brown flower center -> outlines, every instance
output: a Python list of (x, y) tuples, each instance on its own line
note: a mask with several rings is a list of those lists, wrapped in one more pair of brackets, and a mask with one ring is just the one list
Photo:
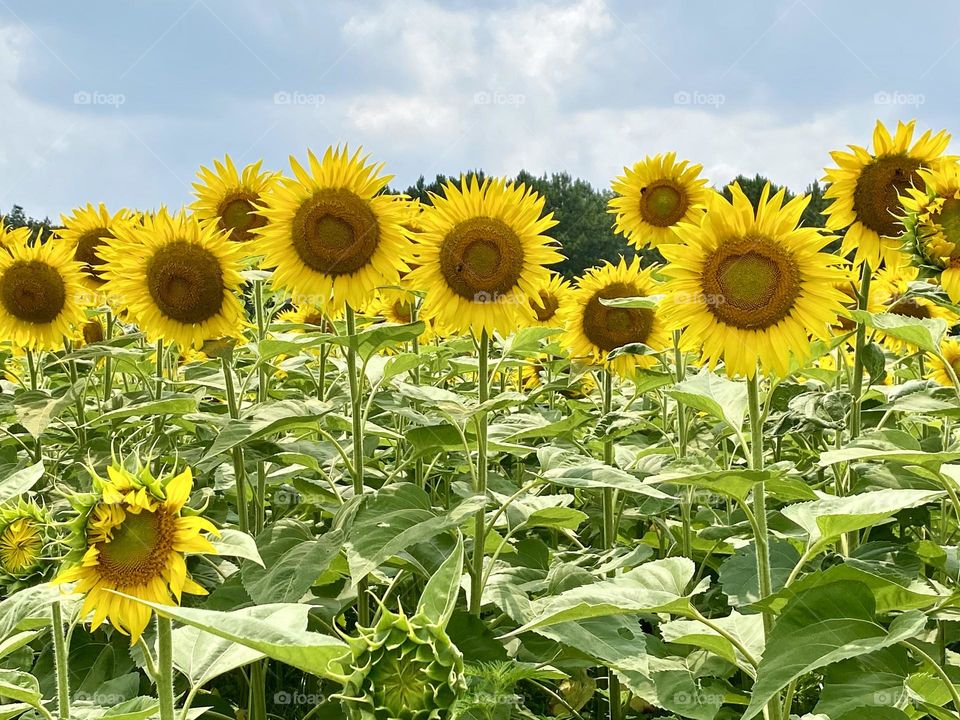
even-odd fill
[(545, 290), (540, 290), (538, 294), (542, 303), (542, 307), (532, 300), (528, 302), (534, 311), (539, 322), (546, 322), (552, 319), (556, 314), (559, 307), (559, 299), (551, 293)]
[(635, 308), (611, 307), (600, 303), (601, 299), (636, 297), (644, 295), (634, 285), (626, 283), (613, 283), (598, 291), (590, 298), (584, 310), (582, 324), (583, 332), (593, 344), (607, 352), (631, 343), (646, 343), (652, 330), (654, 321), (654, 311), (649, 308)]
[(689, 206), (689, 200), (685, 191), (672, 180), (664, 178), (655, 181), (641, 190), (640, 209), (641, 216), (646, 223), (659, 227), (668, 227), (673, 225), (683, 218)]
[(102, 282), (102, 266), (105, 262), (98, 254), (99, 249), (110, 239), (115, 237), (107, 228), (96, 228), (83, 234), (78, 238), (74, 256), (75, 261), (83, 263), (83, 272), (93, 280)]
[(247, 242), (255, 237), (253, 231), (266, 225), (267, 219), (257, 211), (253, 203), (259, 199), (257, 195), (249, 192), (243, 192), (239, 194), (226, 197), (218, 209), (219, 220), (218, 224), (221, 230), (228, 231), (231, 240), (239, 242)]
[(163, 246), (150, 259), (147, 268), (147, 281), (150, 294), (154, 302), (163, 315), (178, 322), (189, 324), (204, 322), (220, 313), (224, 298), (223, 272), (218, 259), (213, 253), (199, 245), (185, 241), (176, 241)]
[(293, 218), (292, 229), (293, 246), (304, 264), (316, 272), (334, 276), (353, 273), (367, 265), (378, 247), (380, 236), (379, 223), (368, 203), (355, 194), (346, 189), (325, 189), (319, 191), (301, 205)]
[(923, 188), (923, 183), (917, 171), (920, 166), (920, 160), (904, 155), (896, 155), (877, 158), (862, 169), (853, 193), (853, 208), (859, 221), (868, 228), (885, 237), (894, 237), (902, 232), (902, 223), (894, 216), (901, 213), (899, 195), (912, 185)]
[(931, 315), (929, 307), (919, 303), (915, 298), (898, 298), (888, 305), (887, 312), (893, 314), (908, 317), (922, 319), (929, 319)]
[(56, 320), (66, 304), (66, 287), (62, 277), (56, 268), (40, 260), (19, 260), (10, 265), (0, 276), (0, 300), (6, 312), (19, 320), (35, 324), (46, 324)]
[(476, 217), (461, 222), (449, 231), (444, 239), (440, 252), (440, 270), (449, 288), (459, 296), (474, 302), (496, 302), (515, 288), (523, 270), (524, 254), (522, 244), (516, 233), (502, 220), (486, 217)]

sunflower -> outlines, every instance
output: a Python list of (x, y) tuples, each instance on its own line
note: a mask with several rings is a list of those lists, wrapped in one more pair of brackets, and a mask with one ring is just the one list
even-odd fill
[(265, 196), (275, 183), (275, 173), (261, 170), (262, 160), (249, 164), (239, 173), (230, 156), (226, 155), (223, 163), (214, 159), (214, 171), (202, 165), (197, 174), (200, 181), (193, 183), (197, 200), (190, 205), (190, 209), (203, 221), (215, 221), (218, 228), (226, 233), (231, 241), (245, 242), (255, 238), (254, 231), (267, 223), (266, 217), (257, 210), (263, 204)]
[(120, 228), (117, 237), (110, 240), (99, 252), (106, 261), (104, 276), (107, 282), (103, 289), (110, 297), (119, 300), (149, 339), (175, 342), (181, 347), (200, 348), (205, 340), (220, 337), (241, 337), (244, 312), (236, 293), (242, 282), (240, 271), (241, 249), (211, 224), (201, 225), (196, 217), (180, 212), (172, 216), (164, 209), (151, 218), (144, 218), (144, 225)]
[(560, 341), (569, 351), (572, 359), (595, 365), (604, 365), (620, 375), (629, 375), (637, 367), (649, 367), (657, 361), (652, 355), (626, 353), (608, 360), (609, 353), (626, 345), (644, 344), (656, 351), (662, 350), (669, 344), (670, 334), (657, 307), (620, 307), (605, 305), (600, 301), (621, 298), (651, 297), (660, 294), (660, 287), (653, 275), (653, 268), (641, 269), (638, 256), (629, 263), (621, 257), (618, 265), (606, 264), (588, 271), (579, 279), (560, 320), (565, 329)]
[(873, 135), (873, 153), (860, 146), (849, 146), (852, 152), (835, 151), (830, 154), (838, 167), (826, 169), (825, 181), (830, 184), (823, 197), (833, 201), (826, 209), (826, 228), (833, 231), (846, 229), (841, 250), (843, 256), (855, 251), (855, 264), (859, 266), (865, 261), (874, 269), (879, 268), (882, 260), (892, 262), (900, 246), (899, 236), (903, 233), (901, 197), (911, 185), (924, 187), (920, 169), (934, 167), (947, 147), (951, 136), (944, 131), (934, 134), (929, 130), (913, 143), (915, 121), (905, 124), (900, 122), (893, 137), (879, 120)]
[(707, 197), (712, 191), (706, 187), (707, 180), (699, 177), (703, 165), (692, 165), (687, 161), (676, 162), (676, 153), (669, 153), (649, 157), (624, 171), (611, 185), (616, 196), (609, 201), (608, 212), (615, 215), (615, 230), (625, 235), (629, 243), (639, 248), (677, 242), (673, 229), (680, 222), (697, 223), (704, 210)]
[(109, 239), (114, 238), (118, 227), (134, 223), (134, 214), (127, 210), (120, 210), (112, 216), (102, 202), (96, 207), (88, 203), (85, 207), (75, 208), (70, 216), (61, 215), (62, 228), (56, 231), (57, 238), (62, 242), (69, 243), (73, 250), (73, 258), (82, 264), (83, 274), (88, 287), (94, 291), (104, 284), (103, 269), (104, 260), (99, 256), (99, 251)]
[(536, 318), (530, 323), (534, 326), (545, 327), (559, 327), (559, 323), (562, 316), (562, 312), (569, 300), (571, 289), (570, 283), (556, 273), (551, 273), (549, 281), (537, 290), (537, 300), (531, 299), (527, 301)]
[(917, 171), (922, 180), (923, 189), (912, 187), (907, 189), (907, 195), (901, 200), (907, 215), (905, 223), (908, 246), (922, 264), (929, 265), (939, 276), (939, 281), (954, 304), (960, 302), (960, 163), (942, 163), (938, 169)]
[(960, 341), (954, 338), (949, 338), (942, 341), (940, 347), (940, 356), (931, 357), (928, 369), (927, 377), (941, 385), (953, 388), (954, 381), (950, 373), (960, 376)]
[[(910, 284), (918, 281), (919, 270), (902, 260), (878, 271), (871, 292), (868, 308), (873, 313), (885, 313), (921, 319), (943, 319), (950, 327), (960, 320), (956, 314), (927, 298), (910, 293)], [(896, 353), (915, 349), (912, 345), (892, 336), (878, 333), (884, 346)]]
[(13, 246), (24, 246), (30, 241), (31, 235), (31, 230), (27, 227), (10, 228), (4, 224), (5, 218), (0, 218), (0, 250), (4, 250), (9, 254)]
[(783, 377), (788, 373), (791, 354), (801, 361), (810, 357), (809, 337), (828, 339), (831, 325), (836, 325), (846, 296), (835, 288), (844, 279), (839, 258), (819, 251), (834, 238), (822, 234), (815, 228), (797, 228), (802, 213), (810, 199), (802, 195), (784, 204), (784, 189), (770, 197), (769, 183), (763, 188), (756, 212), (738, 184), (732, 184), (732, 202), (716, 194), (700, 226), (684, 223), (677, 231), (682, 242), (660, 248), (668, 263), (662, 272), (669, 277), (665, 310), (676, 327), (683, 328), (686, 347), (698, 351), (712, 369), (722, 358), (728, 374), (752, 377), (759, 361), (764, 371), (774, 370)]
[(282, 178), (274, 190), (265, 198), (261, 210), (268, 224), (253, 231), (262, 237), (263, 266), (276, 268), (271, 282), (293, 294), (295, 302), (307, 301), (335, 311), (346, 303), (355, 308), (365, 305), (376, 287), (399, 284), (401, 273), (408, 269), (404, 261), (409, 253), (409, 239), (402, 223), (409, 218), (409, 206), (404, 197), (382, 193), (392, 176), (381, 175), (383, 164), (372, 164), (358, 151), (351, 157), (346, 148), (328, 148), (321, 161), (308, 151), (309, 171), (291, 157), (290, 162), (295, 178)]
[[(275, 317), (275, 322), (310, 326), (318, 332), (333, 333), (334, 327), (330, 318), (321, 308), (307, 305), (290, 307), (278, 313)], [(289, 332), (303, 332), (303, 330), (292, 330)]]
[[(18, 240), (7, 245), (8, 252), (0, 254), (0, 337), (24, 348), (41, 350), (62, 348), (64, 336), (69, 336), (72, 326), (84, 322), (84, 311), (81, 303), (84, 293), (84, 284), (80, 263), (72, 259), (72, 250), (68, 245), (54, 242), (29, 246)], [(12, 233), (4, 233), (0, 237), (9, 237)]]
[(432, 195), (433, 204), (419, 218), (424, 230), (418, 235), (414, 261), (419, 265), (407, 278), (410, 286), (426, 291), (423, 307), (424, 316), (434, 318), (445, 332), (480, 331), (509, 333), (534, 320), (531, 304), (540, 304), (538, 290), (549, 283), (549, 272), (544, 266), (563, 260), (554, 241), (544, 233), (556, 224), (552, 214), (543, 215), (545, 199), (522, 184), (518, 186), (503, 179), (486, 179), (481, 183), (474, 177), (461, 179), (459, 187), (451, 181), (444, 185), (444, 196)]
[(155, 479), (146, 468), (133, 473), (118, 465), (110, 465), (107, 479), (93, 475), (93, 494), (75, 494), (70, 500), (79, 514), (74, 523), (73, 550), (65, 561), (67, 566), (55, 579), (56, 583), (77, 582), (75, 590), (85, 596), (82, 608), (83, 617), (93, 613), (92, 628), (98, 627), (106, 620), (136, 643), (152, 616), (148, 606), (117, 595), (115, 591), (144, 600), (167, 605), (180, 602), (182, 593), (206, 594), (206, 590), (187, 576), (184, 553), (216, 553), (204, 533), (218, 534), (216, 528), (206, 519), (197, 515), (184, 516), (183, 509), (192, 489), (192, 474), (189, 468), (167, 480)]
[(52, 524), (48, 513), (36, 503), (19, 499), (17, 503), (0, 509), (0, 578), (6, 582), (8, 590), (14, 585), (42, 572), (44, 568), (45, 551), (52, 539)]

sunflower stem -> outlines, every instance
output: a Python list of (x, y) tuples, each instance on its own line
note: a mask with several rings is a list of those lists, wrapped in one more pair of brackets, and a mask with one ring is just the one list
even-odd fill
[[(866, 344), (866, 324), (858, 321), (855, 342), (855, 353), (853, 375), (851, 387), (852, 401), (850, 411), (849, 431), (851, 440), (858, 438), (862, 429), (861, 409), (864, 369), (863, 357)], [(858, 301), (857, 306), (859, 310), (866, 310), (867, 306), (871, 279), (871, 270), (868, 262), (864, 262), (861, 268), (861, 275), (858, 294)]]
[[(359, 371), (357, 365), (358, 346), (355, 310), (347, 303), (345, 315), (348, 340), (347, 353), (348, 379), (351, 401), (353, 466), (354, 470), (353, 483), (354, 495), (358, 497), (364, 494), (364, 439), (363, 412)], [(357, 583), (358, 621), (361, 626), (368, 627), (370, 622), (370, 613), (367, 578), (359, 578)]]
[[(247, 481), (242, 448), (238, 446), (233, 448), (232, 452), (237, 500), (238, 525), (240, 530), (245, 533), (249, 531), (249, 515), (247, 495)], [(235, 420), (239, 418), (239, 405), (234, 384), (232, 364), (228, 352), (220, 356), (225, 385), (225, 392), (230, 418)]]
[[(485, 522), (485, 508), (476, 512), (472, 566), (470, 612), (477, 617), (481, 615), (482, 601), (484, 551), (486, 533)], [(474, 493), (486, 497), (488, 472), (487, 444), (488, 434), (488, 419), (486, 411), (482, 411), (476, 416), (478, 453)], [(480, 336), (478, 366), (478, 400), (481, 405), (489, 399), (489, 360), (490, 340), (487, 330), (483, 329)]]
[[(108, 403), (112, 394), (113, 368), (113, 363), (111, 354), (107, 353), (104, 358), (103, 373), (103, 397), (104, 403)], [(106, 311), (106, 321), (105, 326), (104, 341), (108, 342), (112, 339), (114, 320), (112, 311), (108, 308)]]
[(30, 390), (35, 392), (38, 388), (38, 375), (37, 360), (33, 350), (27, 348), (26, 353), (30, 382)]
[[(760, 598), (766, 598), (773, 593), (766, 503), (765, 484), (763, 481), (753, 484), (753, 508), (755, 535), (756, 560), (758, 576), (758, 588)], [(760, 369), (756, 369), (752, 376), (747, 379), (750, 432), (750, 468), (755, 471), (764, 470), (763, 419), (760, 404)], [(781, 705), (779, 697), (775, 697), (768, 703), (767, 710), (768, 720), (779, 720), (781, 716)], [(763, 610), (764, 637), (769, 637), (774, 625), (774, 617), (769, 611)]]
[(61, 603), (58, 599), (52, 603), (51, 608), (52, 619), (51, 628), (54, 650), (54, 661), (56, 670), (57, 684), (58, 717), (62, 720), (70, 720), (70, 700), (68, 662), (68, 657), (65, 637)]
[[(692, 501), (692, 488), (684, 488), (680, 505), (682, 524), (681, 547), (683, 556), (692, 558), (692, 523), (691, 519)], [(676, 403), (677, 421), (677, 455), (681, 460), (687, 456), (687, 417), (684, 405), (678, 399)], [(673, 335), (674, 365), (676, 382), (679, 383), (683, 381), (685, 373), (682, 351), (680, 347), (681, 330), (674, 330)]]
[(267, 716), (266, 707), (266, 670), (267, 660), (256, 661), (251, 667), (249, 689), (248, 717), (252, 720), (266, 720)]
[[(611, 550), (615, 546), (617, 534), (617, 500), (616, 491), (612, 488), (603, 488), (603, 545), (605, 550)], [(607, 674), (609, 702), (609, 720), (619, 720), (622, 716), (622, 704), (619, 680), (613, 669), (608, 669)], [(604, 419), (608, 418), (612, 411), (613, 389), (612, 372), (605, 367), (602, 371), (603, 381), (602, 414)], [(606, 465), (613, 466), (614, 462), (614, 448), (612, 439), (608, 437), (603, 443), (603, 460)]]
[(172, 635), (171, 619), (157, 615), (158, 645), (158, 654), (157, 675), (156, 679), (158, 699), (160, 708), (160, 720), (174, 720), (173, 660)]

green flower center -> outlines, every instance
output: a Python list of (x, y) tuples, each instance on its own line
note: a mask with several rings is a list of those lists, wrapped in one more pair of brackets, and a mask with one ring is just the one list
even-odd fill
[(941, 208), (935, 219), (947, 241), (954, 245), (951, 251), (951, 257), (956, 257), (960, 256), (960, 200), (952, 198), (945, 199)]
[(641, 190), (640, 212), (643, 219), (646, 223), (659, 227), (670, 227), (683, 218), (689, 206), (689, 201), (685, 192), (675, 181), (668, 179), (660, 179)]
[(253, 230), (265, 226), (267, 222), (266, 218), (257, 212), (254, 202), (259, 198), (253, 194), (244, 193), (226, 198), (218, 210), (220, 230), (229, 231), (231, 240), (239, 242), (247, 242), (255, 237)]

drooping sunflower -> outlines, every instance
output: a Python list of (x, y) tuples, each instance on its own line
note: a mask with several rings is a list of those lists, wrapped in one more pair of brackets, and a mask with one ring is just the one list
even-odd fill
[(899, 237), (903, 231), (901, 198), (911, 186), (923, 187), (923, 178), (919, 172), (922, 168), (934, 168), (948, 146), (950, 135), (943, 131), (934, 134), (929, 130), (913, 143), (915, 120), (905, 124), (899, 121), (894, 137), (879, 120), (873, 134), (873, 150), (851, 145), (851, 152), (834, 151), (830, 154), (838, 167), (826, 169), (825, 181), (830, 184), (823, 197), (833, 200), (826, 210), (826, 228), (833, 231), (847, 229), (843, 239), (841, 251), (845, 256), (852, 252), (857, 266), (866, 261), (876, 270), (884, 260), (892, 262), (900, 247)]
[[(72, 327), (83, 322), (85, 318), (82, 303), (85, 292), (80, 263), (74, 260), (72, 248), (66, 244), (51, 242), (29, 246), (18, 240), (7, 245), (7, 252), (0, 253), (0, 337), (26, 349), (49, 350), (62, 348), (64, 337), (70, 335)], [(9, 237), (12, 233), (4, 233), (0, 237)]]
[(110, 465), (107, 478), (93, 475), (93, 493), (72, 495), (71, 501), (79, 515), (73, 523), (73, 550), (65, 561), (66, 568), (54, 579), (56, 583), (76, 582), (75, 591), (85, 595), (81, 613), (85, 617), (93, 613), (91, 624), (94, 629), (107, 620), (119, 631), (130, 636), (132, 645), (136, 643), (151, 617), (151, 610), (145, 605), (117, 595), (114, 591), (163, 605), (179, 604), (182, 593), (206, 594), (206, 590), (188, 577), (184, 554), (217, 552), (203, 533), (219, 535), (214, 525), (200, 515), (187, 515), (183, 511), (192, 489), (192, 474), (189, 468), (167, 479), (154, 478), (146, 467), (132, 473), (120, 465)]
[[(954, 387), (954, 382), (950, 370), (957, 376), (960, 376), (960, 341), (954, 338), (949, 338), (942, 341), (940, 347), (940, 357), (935, 356), (930, 359), (927, 376), (939, 384), (948, 387)], [(948, 363), (951, 369), (946, 368)]]
[(100, 250), (110, 238), (115, 238), (118, 226), (134, 224), (134, 214), (124, 208), (111, 216), (103, 202), (96, 207), (89, 203), (84, 207), (75, 208), (70, 216), (61, 215), (62, 228), (55, 231), (60, 242), (69, 243), (73, 250), (73, 258), (82, 264), (83, 274), (88, 287), (93, 290), (100, 288), (105, 281), (103, 275), (103, 259), (99, 254)]
[(649, 157), (624, 171), (611, 185), (616, 196), (609, 201), (608, 211), (616, 216), (614, 229), (624, 235), (630, 243), (638, 248), (650, 246), (655, 248), (662, 244), (677, 242), (673, 229), (680, 222), (696, 223), (704, 211), (707, 195), (713, 191), (707, 187), (707, 180), (699, 177), (703, 165), (676, 160), (676, 153), (670, 152)]
[(240, 273), (241, 249), (212, 224), (201, 225), (197, 218), (181, 211), (172, 215), (164, 209), (151, 218), (144, 218), (142, 225), (120, 228), (116, 238), (110, 240), (99, 252), (104, 259), (105, 293), (125, 307), (141, 330), (152, 340), (161, 339), (185, 347), (200, 348), (205, 340), (221, 337), (238, 337), (242, 336), (243, 308), (236, 294), (242, 282)]
[(960, 162), (940, 163), (939, 169), (917, 171), (922, 180), (922, 188), (910, 187), (902, 201), (903, 207), (907, 214), (905, 221), (907, 245), (921, 265), (927, 266), (934, 273), (953, 303), (960, 303)]
[(549, 281), (537, 290), (537, 299), (532, 299), (527, 302), (534, 314), (534, 318), (531, 322), (532, 326), (547, 327), (559, 327), (563, 310), (569, 301), (570, 295), (572, 291), (570, 283), (557, 273), (551, 273)]
[(556, 224), (552, 214), (543, 215), (545, 199), (531, 189), (499, 179), (486, 179), (481, 183), (474, 174), (470, 179), (462, 178), (459, 187), (451, 181), (443, 187), (443, 196), (433, 195), (433, 205), (421, 215), (420, 221), (424, 229), (417, 237), (414, 261), (418, 265), (406, 279), (410, 286), (427, 292), (422, 309), (425, 317), (434, 318), (444, 332), (511, 332), (530, 323), (533, 318), (531, 303), (539, 303), (539, 290), (549, 282), (549, 272), (546, 266), (563, 260), (556, 243), (544, 233)]
[[(878, 313), (884, 312), (902, 316), (923, 319), (942, 319), (950, 326), (956, 324), (960, 319), (955, 313), (929, 299), (910, 292), (910, 284), (919, 281), (919, 269), (908, 264), (904, 258), (895, 264), (891, 264), (878, 271), (871, 290), (868, 308), (871, 312)], [(889, 335), (878, 332), (884, 346), (896, 353), (916, 349), (904, 341)]]
[(214, 159), (214, 170), (201, 166), (197, 174), (200, 181), (193, 184), (197, 198), (189, 208), (203, 221), (215, 222), (219, 229), (227, 234), (230, 240), (238, 242), (247, 242), (255, 237), (254, 230), (263, 227), (268, 220), (258, 209), (264, 202), (265, 196), (275, 184), (275, 173), (261, 170), (262, 160), (249, 164), (239, 172), (231, 158), (227, 154), (222, 162)]
[(410, 243), (402, 223), (409, 218), (408, 204), (404, 197), (382, 193), (392, 176), (381, 174), (383, 165), (371, 163), (359, 150), (351, 156), (346, 148), (328, 148), (321, 160), (308, 151), (309, 170), (290, 157), (294, 178), (281, 178), (274, 190), (265, 197), (261, 211), (269, 222), (253, 232), (262, 237), (263, 267), (275, 267), (272, 284), (289, 292), (297, 303), (309, 303), (338, 311), (345, 303), (355, 308), (365, 305), (376, 287), (399, 284), (401, 272), (405, 272)]
[(616, 266), (609, 263), (589, 270), (579, 279), (561, 318), (564, 332), (561, 336), (561, 344), (567, 348), (573, 360), (593, 365), (602, 365), (623, 376), (629, 375), (637, 368), (651, 367), (657, 360), (652, 354), (626, 353), (608, 360), (609, 353), (626, 345), (643, 344), (655, 351), (663, 350), (670, 343), (670, 334), (659, 307), (622, 307), (606, 305), (600, 301), (621, 298), (652, 298), (662, 293), (662, 288), (653, 276), (653, 268), (641, 269), (638, 256), (628, 262), (622, 257)]
[(712, 200), (700, 226), (684, 223), (677, 229), (681, 242), (660, 248), (668, 262), (662, 271), (669, 277), (665, 310), (676, 327), (683, 328), (686, 347), (697, 351), (712, 368), (722, 359), (728, 374), (753, 377), (759, 362), (764, 372), (774, 371), (784, 377), (789, 371), (791, 355), (801, 362), (810, 357), (809, 337), (827, 339), (847, 297), (835, 287), (844, 280), (839, 258), (820, 251), (833, 239), (814, 228), (797, 227), (809, 196), (799, 196), (784, 204), (784, 190), (771, 197), (769, 183), (763, 188), (756, 212), (738, 184), (732, 184), (732, 202), (717, 194)]
[(16, 503), (0, 509), (0, 579), (6, 587), (8, 592), (21, 585), (29, 578), (41, 575), (49, 565), (47, 554), (53, 535), (51, 518), (45, 509), (34, 502), (20, 498)]

